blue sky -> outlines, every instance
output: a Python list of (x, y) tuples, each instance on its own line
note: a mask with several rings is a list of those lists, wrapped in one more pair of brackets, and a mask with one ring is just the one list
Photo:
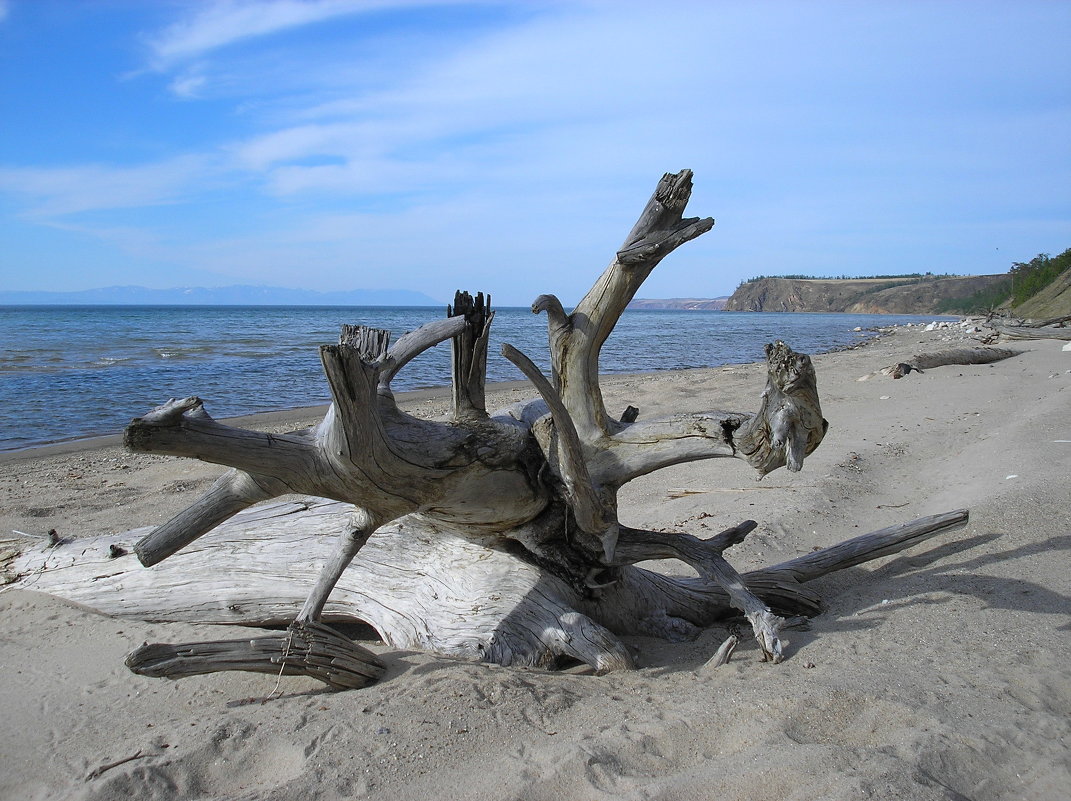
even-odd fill
[(196, 0), (0, 0), (0, 284), (6, 289), (78, 289), (130, 284), (154, 287), (260, 284), (313, 289), (403, 288), (448, 300), (455, 289), (491, 292), (501, 305), (525, 305), (545, 291), (574, 303), (606, 266), (663, 172), (692, 168), (696, 186), (688, 214), (717, 218), (715, 229), (669, 256), (639, 292), (643, 297), (718, 296), (755, 274), (995, 273), (1041, 252), (1061, 253), (1071, 240), (1071, 2), (522, 2), (418, 2), (414, 0)]

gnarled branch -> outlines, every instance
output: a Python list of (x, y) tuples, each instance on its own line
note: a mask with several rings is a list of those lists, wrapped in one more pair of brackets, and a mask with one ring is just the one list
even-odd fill
[(710, 230), (714, 223), (712, 218), (681, 219), (691, 193), (692, 171), (684, 170), (678, 173), (664, 175), (616, 257), (570, 315), (565, 319), (560, 303), (552, 296), (542, 296), (533, 306), (533, 311), (548, 310), (550, 344), (554, 381), (583, 441), (589, 442), (615, 431), (616, 426), (607, 415), (599, 386), (598, 365), (600, 350), (629, 302), (657, 264), (676, 247)]

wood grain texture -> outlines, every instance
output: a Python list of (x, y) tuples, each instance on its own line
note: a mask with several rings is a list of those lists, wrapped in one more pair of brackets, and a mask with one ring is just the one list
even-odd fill
[[(563, 657), (576, 658), (602, 671), (627, 667), (626, 653), (615, 635), (640, 635), (686, 640), (733, 612), (730, 596), (720, 585), (701, 578), (669, 577), (628, 564), (647, 558), (682, 558), (693, 565), (723, 551), (728, 541), (738, 540), (745, 523), (707, 540), (625, 528), (618, 546), (619, 567), (612, 583), (595, 593), (560, 579), (526, 558), (442, 527), (426, 517), (414, 516), (383, 527), (364, 545), (339, 579), (319, 617), (322, 621), (365, 622), (375, 628), (388, 645), (505, 664), (553, 667)], [(132, 553), (113, 557), (113, 544), (126, 551), (145, 529), (48, 545), (48, 541), (23, 541), (21, 553), (9, 556), (6, 571), (18, 577), (10, 587), (50, 593), (110, 615), (148, 620), (266, 626), (287, 624), (301, 613), (308, 591), (331, 558), (337, 533), (352, 524), (353, 506), (339, 502), (310, 498), (262, 505), (244, 511), (162, 564), (145, 570)], [(748, 591), (781, 616), (819, 614), (820, 598), (804, 584), (826, 574), (895, 553), (966, 524), (967, 512), (959, 510), (876, 531), (786, 562), (746, 573), (741, 577)], [(589, 633), (573, 646), (569, 637), (578, 626)]]

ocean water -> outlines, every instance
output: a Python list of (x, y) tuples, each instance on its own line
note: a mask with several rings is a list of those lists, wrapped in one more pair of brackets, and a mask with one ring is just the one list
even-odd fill
[[(173, 397), (200, 396), (214, 418), (322, 404), (330, 400), (318, 357), (318, 345), (336, 342), (341, 323), (360, 324), (392, 330), (394, 338), (444, 314), (444, 310), (428, 307), (330, 307), (0, 306), (0, 451), (121, 431), (128, 422)], [(715, 366), (763, 359), (763, 345), (780, 337), (800, 352), (827, 352), (860, 340), (855, 329), (933, 320), (927, 316), (659, 311), (626, 311), (603, 349), (600, 364), (603, 372), (637, 372)], [(547, 371), (546, 319), (523, 308), (499, 308), (492, 326), (488, 381), (521, 380), (520, 372), (498, 354), (501, 343), (514, 344)], [(396, 391), (450, 384), (449, 343), (444, 343), (413, 360), (392, 382)]]

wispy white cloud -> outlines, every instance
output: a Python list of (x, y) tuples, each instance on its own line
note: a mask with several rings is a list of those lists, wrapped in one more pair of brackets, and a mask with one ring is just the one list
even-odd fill
[(447, 0), (209, 0), (195, 5), (191, 15), (170, 25), (159, 33), (148, 38), (155, 68), (162, 69), (235, 43), (345, 16), (402, 8), (447, 4)]
[(25, 198), (27, 214), (41, 218), (57, 218), (82, 212), (136, 208), (174, 203), (204, 191), (206, 187), (218, 183), (218, 171), (205, 156), (181, 156), (157, 163), (128, 167), (108, 165), (86, 165), (56, 168), (32, 167), (0, 167), (0, 192)]
[[(689, 71), (705, 74), (725, 56), (703, 56), (711, 36), (699, 30), (680, 30), (678, 19), (635, 9), (608, 16), (570, 9), (567, 21), (553, 16), (490, 33), (438, 59), (401, 64), (392, 78), (367, 89), (356, 85), (344, 98), (321, 102), (312, 85), (307, 104), (298, 104), (272, 128), (230, 146), (240, 164), (263, 175), (272, 191), (280, 194), (349, 191), (356, 196), (374, 190), (377, 179), (386, 192), (442, 188), (494, 176), (514, 182), (546, 172), (565, 173), (581, 159), (591, 171), (604, 164), (612, 169), (653, 159), (666, 149), (693, 150), (709, 138), (720, 111), (711, 100), (725, 80), (706, 76), (699, 85), (687, 78)], [(652, 41), (671, 39), (674, 44), (653, 61), (635, 56)], [(339, 64), (333, 73), (352, 70), (352, 65)], [(687, 117), (687, 126), (674, 121)]]
[(365, 4), (362, 0), (285, 0), (212, 0), (193, 6), (196, 10), (191, 16), (174, 23), (158, 34), (148, 38), (156, 66), (161, 69), (239, 41), (265, 35), (347, 14), (358, 13)]
[(10, 11), (10, 5), (8, 0), (0, 0), (0, 23), (4, 22), (9, 15)]
[(187, 99), (195, 99), (199, 97), (201, 90), (207, 85), (207, 77), (199, 68), (195, 67), (184, 71), (173, 79), (169, 86), (172, 93), (180, 98)]
[(313, 156), (333, 156), (354, 155), (362, 150), (361, 142), (367, 141), (370, 130), (358, 123), (339, 124), (313, 124), (289, 127), (267, 133), (234, 145), (232, 149), (239, 162), (250, 169), (260, 171), (266, 170), (276, 165)]

